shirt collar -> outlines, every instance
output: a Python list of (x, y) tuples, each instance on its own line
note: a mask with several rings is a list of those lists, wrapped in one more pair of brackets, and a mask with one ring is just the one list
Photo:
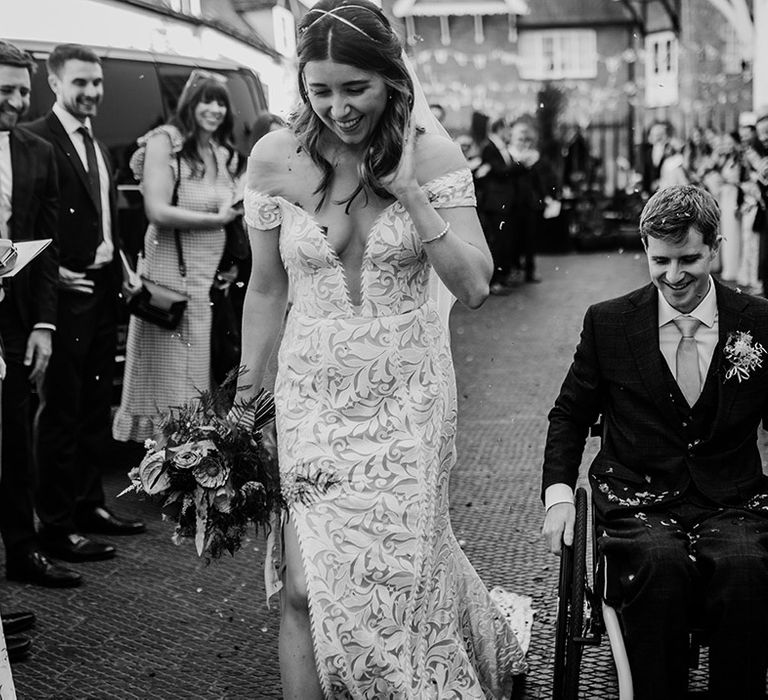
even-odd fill
[(10, 130), (2, 130), (0, 133), (0, 148), (5, 148), (9, 143)]
[(75, 117), (56, 103), (54, 103), (52, 110), (59, 120), (67, 133), (70, 137), (79, 130), (82, 126), (86, 126), (92, 135), (92, 131), (90, 118), (86, 118), (85, 122), (81, 122)]
[(503, 152), (507, 150), (507, 146), (502, 139), (498, 135), (494, 134), (489, 134), (489, 139), (499, 150)]
[(668, 303), (663, 294), (657, 292), (658, 304), (658, 326), (661, 327), (672, 321), (682, 315), (686, 315), (696, 318), (702, 322), (702, 324), (710, 328), (714, 326), (717, 316), (717, 302), (714, 282), (710, 275), (708, 291), (697, 307), (687, 314), (682, 314)]

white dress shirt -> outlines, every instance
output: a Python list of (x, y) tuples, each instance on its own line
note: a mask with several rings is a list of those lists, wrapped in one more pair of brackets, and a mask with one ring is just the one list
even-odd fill
[(12, 196), (13, 182), (11, 156), (9, 139), (10, 131), (0, 131), (0, 238), (8, 238), (8, 221), (10, 220), (12, 212)]
[[(718, 341), (719, 325), (715, 287), (710, 276), (708, 291), (697, 307), (687, 315), (698, 319), (702, 322), (694, 335), (698, 350), (700, 375), (703, 381), (706, 376)], [(661, 293), (658, 293), (658, 310), (659, 348), (673, 376), (676, 376), (676, 351), (682, 334), (672, 320), (683, 315), (669, 304)], [(552, 506), (562, 502), (573, 503), (573, 491), (569, 485), (561, 483), (549, 485), (545, 491), (545, 506), (547, 510)]]
[[(114, 247), (111, 232), (111, 223), (109, 193), (109, 174), (101, 150), (98, 145), (94, 143), (99, 172), (102, 219), (103, 240), (98, 247), (91, 268), (100, 268), (111, 262), (114, 254)], [(93, 136), (90, 119), (86, 119), (84, 123), (79, 120), (55, 103), (52, 110), (61, 123), (78, 155), (85, 171), (88, 171), (86, 151), (84, 137), (78, 130), (84, 125)]]

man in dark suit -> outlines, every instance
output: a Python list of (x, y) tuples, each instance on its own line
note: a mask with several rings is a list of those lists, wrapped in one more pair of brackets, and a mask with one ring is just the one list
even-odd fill
[[(3, 283), (4, 300), (0, 307), (0, 327), (7, 369), (2, 388), (2, 476), (0, 482), (0, 528), (6, 553), (6, 574), (9, 579), (55, 587), (75, 586), (80, 583), (80, 575), (51, 561), (40, 551), (34, 526), (32, 491), (32, 425), (31, 414), (32, 386), (43, 378), (49, 361), (56, 322), (57, 247), (55, 241), (31, 264)], [(28, 109), (30, 97), (30, 74), (35, 64), (32, 58), (12, 45), (0, 41), (0, 237), (20, 241), (55, 238), (58, 207), (58, 190), (53, 150), (49, 144), (17, 127), (18, 121)]]
[(640, 165), (642, 180), (642, 190), (648, 195), (654, 194), (658, 187), (662, 164), (671, 153), (670, 139), (672, 135), (672, 125), (665, 121), (654, 121), (649, 128), (647, 141), (640, 146)]
[(108, 153), (94, 138), (91, 123), (103, 96), (103, 75), (99, 57), (87, 47), (69, 44), (55, 47), (48, 59), (48, 81), (57, 99), (50, 113), (26, 127), (53, 145), (57, 165), (60, 202), (57, 219), (60, 258), (58, 272), (59, 298), (53, 353), (42, 390), (38, 432), (38, 460), (39, 480), (36, 506), (41, 523), (40, 540), (51, 554), (70, 561), (88, 561), (112, 558), (115, 547), (83, 536), (82, 532), (117, 535), (143, 532), (143, 523), (121, 519), (106, 509), (100, 469), (110, 446), (110, 411), (116, 337), (116, 319), (122, 273), (119, 258), (115, 189)]
[(713, 196), (701, 189), (686, 184), (658, 191), (645, 205), (640, 223), (652, 283), (625, 296), (594, 305), (587, 312), (575, 357), (550, 415), (543, 471), (543, 494), (547, 510), (542, 530), (553, 552), (572, 542), (574, 519), (572, 493), (589, 427), (602, 412), (604, 423), (603, 443), (588, 472), (596, 512), (598, 544), (605, 565), (607, 598), (621, 614), (637, 698), (678, 699), (686, 695), (688, 629), (698, 613), (711, 633), (709, 652), (710, 698), (764, 698), (768, 648), (768, 485), (762, 471), (757, 436), (759, 424), (768, 420), (768, 301), (730, 290), (711, 279), (710, 270), (719, 246), (719, 210)]
[(513, 233), (508, 224), (510, 204), (512, 197), (512, 182), (510, 172), (512, 160), (508, 152), (509, 127), (505, 119), (501, 118), (491, 122), (488, 140), (481, 150), (483, 193), (480, 216), (487, 241), (493, 257), (494, 270), (490, 285), (491, 293), (502, 294), (507, 292), (507, 279), (511, 268), (513, 241)]
[(511, 127), (510, 154), (512, 158), (511, 175), (514, 191), (509, 220), (515, 243), (512, 255), (513, 266), (528, 284), (541, 281), (536, 272), (535, 257), (538, 237), (542, 234), (545, 200), (554, 194), (552, 183), (554, 176), (552, 169), (542, 158), (535, 146), (535, 131), (528, 121), (519, 119)]

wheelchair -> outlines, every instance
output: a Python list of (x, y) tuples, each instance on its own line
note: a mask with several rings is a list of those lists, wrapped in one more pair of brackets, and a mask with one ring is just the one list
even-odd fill
[[(607, 635), (616, 672), (619, 700), (633, 700), (632, 678), (618, 612), (606, 602), (602, 593), (605, 589), (604, 568), (599, 563), (594, 513), (590, 509), (587, 491), (584, 487), (577, 487), (574, 494), (575, 516), (573, 544), (562, 548), (559, 573), (552, 700), (576, 700), (579, 696), (580, 672), (585, 647), (598, 647)], [(688, 660), (689, 670), (700, 669), (701, 649), (707, 646), (706, 632), (701, 628), (696, 626), (690, 630), (690, 639)], [(705, 696), (706, 683), (700, 678), (689, 684), (689, 697)], [(604, 438), (604, 423), (600, 419), (590, 430), (590, 437)], [(592, 560), (588, 562), (589, 537), (591, 540)]]
[[(588, 534), (590, 515), (586, 488), (578, 487), (575, 492), (575, 506), (576, 512), (573, 545), (563, 547), (560, 562), (553, 676), (553, 700), (576, 700), (579, 696), (580, 670), (585, 647), (600, 645), (604, 636), (608, 637), (616, 671), (619, 700), (633, 700), (632, 678), (618, 613), (604, 599), (602, 593), (604, 589), (603, 568), (598, 565), (596, 535), (594, 524)], [(695, 628), (690, 631), (689, 669), (699, 669), (701, 648), (707, 646), (706, 635), (702, 629)], [(705, 690), (705, 683), (695, 682), (689, 686), (689, 696), (695, 697)], [(588, 572), (588, 539), (591, 535), (593, 558)]]

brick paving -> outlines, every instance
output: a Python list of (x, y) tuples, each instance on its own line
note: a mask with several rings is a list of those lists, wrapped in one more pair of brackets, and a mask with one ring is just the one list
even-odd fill
[[(117, 511), (145, 518), (150, 531), (133, 538), (113, 538), (119, 553), (113, 561), (72, 566), (84, 574), (84, 586), (66, 592), (10, 583), (0, 586), (0, 601), (7, 610), (33, 609), (40, 619), (32, 634), (35, 646), (28, 660), (12, 668), (20, 700), (219, 700), (248, 700), (280, 697), (277, 646), (278, 610), (265, 607), (262, 574), (263, 539), (254, 535), (242, 552), (207, 566), (196, 558), (193, 546), (174, 546), (170, 541), (171, 526), (161, 521), (155, 506), (132, 495), (115, 501), (111, 497), (127, 485), (125, 467), (141, 455), (120, 449), (109, 462), (105, 488)], [(532, 595), (537, 612), (529, 655), (531, 670), (526, 682), (525, 699), (549, 698), (556, 598), (557, 561), (545, 551), (540, 536), (539, 474), (548, 412), (570, 361), (586, 305), (641, 285), (648, 277), (643, 256), (633, 251), (544, 257), (539, 261), (543, 284), (522, 286), (506, 297), (493, 297), (476, 313), (457, 308), (452, 319), (453, 344), (459, 392), (459, 460), (452, 477), (452, 518), (455, 532), (485, 582)], [(616, 696), (607, 645), (585, 655), (583, 697), (604, 699)]]

